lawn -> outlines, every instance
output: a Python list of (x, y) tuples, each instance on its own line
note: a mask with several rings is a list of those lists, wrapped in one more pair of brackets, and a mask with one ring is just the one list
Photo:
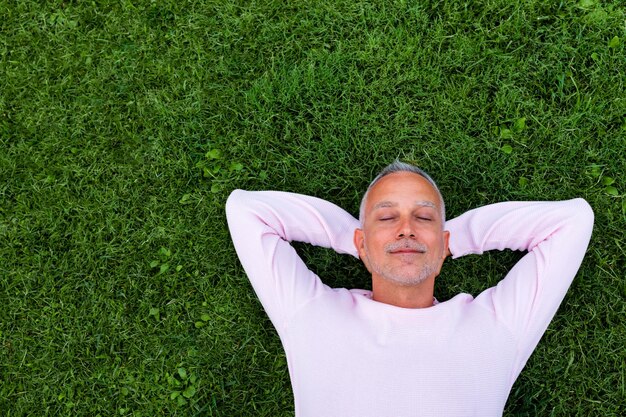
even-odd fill
[[(226, 226), (223, 204), (232, 189), (272, 189), (311, 194), (334, 202), (356, 215), (362, 193), (377, 171), (397, 157), (419, 165), (434, 177), (443, 192), (450, 218), (476, 206), (507, 200), (551, 200), (584, 197), (593, 207), (597, 220), (588, 253), (568, 296), (511, 392), (504, 416), (619, 416), (626, 407), (626, 87), (626, 3), (619, 1), (490, 0), (481, 2), (397, 0), (199, 1), (0, 1), (0, 289), (0, 416), (292, 416), (293, 399), (281, 343), (259, 304), (236, 257)], [(475, 294), (496, 283), (520, 256), (506, 251), (447, 261), (435, 295), (444, 300), (461, 291)], [(306, 262), (331, 286), (369, 288), (369, 277), (357, 261), (322, 249), (296, 245)]]

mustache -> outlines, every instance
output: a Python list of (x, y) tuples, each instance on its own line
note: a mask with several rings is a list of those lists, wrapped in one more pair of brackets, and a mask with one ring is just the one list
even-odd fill
[(427, 248), (424, 244), (406, 239), (404, 239), (399, 241), (386, 244), (384, 248), (386, 252), (393, 252), (399, 250), (406, 249), (413, 250), (421, 252), (426, 252)]

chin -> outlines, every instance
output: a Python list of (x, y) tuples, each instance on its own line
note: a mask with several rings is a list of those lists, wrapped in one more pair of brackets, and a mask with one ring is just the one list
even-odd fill
[(419, 285), (423, 283), (428, 280), (431, 276), (412, 276), (408, 277), (404, 276), (383, 276), (386, 280), (394, 283), (401, 286), (406, 287), (410, 287)]
[(385, 278), (398, 284), (406, 287), (419, 285), (425, 282), (434, 277), (435, 270), (428, 266), (427, 266), (418, 271), (413, 270), (404, 274), (386, 274)]

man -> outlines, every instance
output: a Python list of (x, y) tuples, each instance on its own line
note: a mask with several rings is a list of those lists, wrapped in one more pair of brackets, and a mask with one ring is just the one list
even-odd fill
[[(446, 222), (444, 203), (435, 183), (424, 172), (408, 164), (396, 162), (385, 168), (369, 187), (361, 203), (360, 222), (334, 204), (312, 197), (280, 192), (232, 192), (226, 207), (229, 226), (237, 253), (256, 292), (279, 335), (285, 349), (298, 417), (465, 416), (501, 416), (511, 388), (555, 313), (579, 267), (591, 235), (594, 214), (583, 199), (555, 202), (506, 202), (481, 207)], [(441, 303), (433, 297), (435, 280), (446, 256), (456, 257), (502, 248), (529, 251), (498, 284), (475, 297), (462, 293)], [(360, 257), (372, 276), (372, 291), (329, 288), (307, 268), (291, 246), (290, 241), (305, 242)]]

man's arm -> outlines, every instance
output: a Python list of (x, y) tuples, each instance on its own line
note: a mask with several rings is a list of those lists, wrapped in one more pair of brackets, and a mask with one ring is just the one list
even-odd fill
[(234, 190), (226, 202), (226, 213), (229, 227), (235, 248), (242, 264), (255, 291), (271, 320), (279, 331), (285, 322), (300, 307), (309, 300), (329, 290), (312, 271), (308, 269), (289, 242), (297, 241), (330, 248), (340, 253), (347, 253), (357, 257), (357, 253), (352, 240), (354, 229), (358, 227), (358, 221), (340, 207), (318, 198), (290, 193), (271, 191), (260, 191), (254, 192)]
[(515, 376), (519, 373), (549, 324), (579, 268), (591, 236), (594, 216), (591, 208), (583, 198), (558, 202), (515, 202), (495, 204), (472, 210), (446, 223), (446, 227), (450, 232), (450, 250), (454, 258), (472, 253), (479, 254), (488, 250), (501, 249), (523, 250), (528, 252), (496, 286), (485, 291), (476, 298), (475, 302), (494, 312), (498, 320), (504, 323), (518, 339), (519, 359)]

